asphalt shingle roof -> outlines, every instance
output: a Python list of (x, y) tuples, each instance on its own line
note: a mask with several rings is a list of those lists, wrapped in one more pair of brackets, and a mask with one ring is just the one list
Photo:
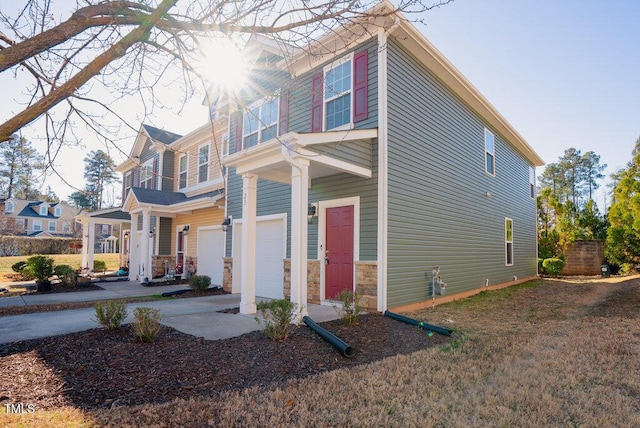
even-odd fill
[(189, 197), (184, 194), (179, 192), (164, 191), (133, 187), (131, 190), (139, 203), (144, 203), (167, 206), (183, 202), (195, 200), (207, 197), (210, 197), (224, 194), (223, 188), (221, 189)]
[(167, 131), (156, 128), (150, 125), (142, 124), (145, 130), (152, 139), (166, 144), (170, 144), (183, 136), (177, 134)]

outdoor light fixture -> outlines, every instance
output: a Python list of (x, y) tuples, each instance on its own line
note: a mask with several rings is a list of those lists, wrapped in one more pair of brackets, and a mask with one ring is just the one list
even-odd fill
[(130, 232), (129, 231), (125, 231), (127, 232), (124, 232), (124, 236), (125, 238), (130, 236)]
[(156, 228), (154, 226), (152, 229), (151, 227), (149, 234), (150, 232), (150, 237), (154, 237), (156, 232)]
[(182, 230), (183, 234), (184, 235), (188, 235), (190, 230), (190, 225), (185, 225)]
[(224, 232), (226, 232), (228, 229), (232, 224), (232, 217), (230, 216), (226, 218), (223, 221), (221, 225)]
[(317, 209), (316, 204), (309, 204), (308, 207), (308, 224), (311, 224), (313, 220), (313, 217), (317, 216)]

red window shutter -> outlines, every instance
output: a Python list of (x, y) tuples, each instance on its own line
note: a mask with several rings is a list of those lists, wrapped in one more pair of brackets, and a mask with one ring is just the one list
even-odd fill
[(313, 77), (312, 82), (312, 100), (311, 123), (311, 132), (321, 132), (323, 123), (323, 74), (319, 73)]
[(354, 113), (353, 118), (354, 122), (365, 120), (368, 116), (368, 51), (366, 50), (359, 53), (354, 56), (354, 86), (353, 91), (354, 95), (353, 100), (353, 109)]
[(231, 116), (232, 120), (232, 124), (234, 131), (234, 137), (235, 153), (242, 151), (242, 140), (243, 124), (243, 120), (242, 111), (236, 112)]
[(289, 91), (285, 91), (283, 90), (280, 95), (279, 102), (279, 118), (278, 135), (282, 135), (288, 132), (289, 114)]

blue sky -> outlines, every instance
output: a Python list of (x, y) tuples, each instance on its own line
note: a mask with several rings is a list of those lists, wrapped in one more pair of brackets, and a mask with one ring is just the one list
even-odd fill
[[(638, 30), (640, 19), (640, 1), (632, 0), (595, 1), (561, 0), (557, 1), (529, 0), (457, 0), (424, 15), (426, 25), (417, 24), (423, 33), (501, 113), (520, 133), (547, 163), (556, 162), (567, 148), (574, 147), (584, 152), (591, 150), (600, 155), (602, 163), (608, 164), (607, 174), (625, 166), (631, 158), (631, 152), (640, 133), (640, 37)], [(604, 190), (598, 193), (598, 204), (604, 204)]]

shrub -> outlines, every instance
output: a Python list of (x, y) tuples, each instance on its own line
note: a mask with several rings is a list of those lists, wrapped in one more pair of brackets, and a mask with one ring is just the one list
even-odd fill
[(276, 299), (257, 303), (257, 307), (263, 318), (263, 320), (255, 316), (255, 319), (259, 325), (265, 324), (264, 330), (265, 335), (273, 340), (285, 340), (292, 332), (294, 325), (291, 323), (294, 312), (297, 308), (297, 305), (286, 299)]
[(34, 278), (39, 281), (45, 281), (53, 275), (53, 266), (54, 260), (53, 258), (41, 255), (35, 255), (28, 258), (26, 262), (26, 266), (24, 269), (30, 275)]
[(202, 292), (208, 289), (211, 283), (211, 278), (206, 275), (192, 275), (189, 279), (189, 286), (194, 290), (198, 292)]
[(127, 315), (126, 306), (123, 301), (110, 300), (105, 302), (99, 302), (95, 304), (96, 320), (108, 330), (111, 331), (120, 327)]
[(359, 303), (360, 297), (356, 292), (352, 292), (348, 290), (344, 290), (337, 295), (338, 299), (341, 303), (340, 307), (333, 305), (340, 315), (342, 320), (345, 325), (353, 325), (357, 323), (359, 317), (362, 312), (362, 308)]
[(143, 342), (153, 342), (160, 330), (160, 325), (161, 315), (159, 309), (144, 307), (137, 307), (134, 312), (135, 319), (134, 328), (135, 335), (137, 340)]
[(548, 258), (543, 260), (542, 264), (545, 272), (550, 275), (554, 277), (559, 276), (564, 266), (564, 260), (557, 258)]
[(106, 271), (107, 267), (107, 265), (105, 261), (101, 260), (94, 260), (93, 265), (93, 270), (94, 272), (101, 271), (103, 272)]
[(72, 288), (76, 286), (76, 273), (74, 268), (69, 265), (59, 265), (54, 267), (54, 273), (65, 287)]
[(545, 273), (544, 269), (543, 264), (544, 259), (542, 258), (538, 258), (537, 260), (538, 268), (538, 272), (539, 274), (543, 274)]

